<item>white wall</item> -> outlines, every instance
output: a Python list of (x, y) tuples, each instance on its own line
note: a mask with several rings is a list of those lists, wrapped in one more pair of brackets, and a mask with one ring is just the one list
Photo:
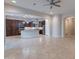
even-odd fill
[(46, 24), (45, 30), (47, 31), (45, 31), (46, 35), (47, 35), (51, 37), (63, 37), (63, 27), (64, 29), (63, 24), (62, 15), (60, 14), (56, 15), (54, 15), (50, 17), (46, 18), (45, 22), (46, 21), (45, 25)]
[(45, 20), (45, 35), (50, 36), (52, 35), (50, 33), (52, 32), (50, 31), (51, 25), (51, 17), (46, 17)]
[(4, 36), (6, 36), (6, 16), (4, 14)]
[(51, 27), (52, 31), (51, 30), (52, 33), (52, 37), (62, 37), (62, 30), (61, 32), (62, 28), (62, 15), (54, 15), (52, 18), (52, 29)]

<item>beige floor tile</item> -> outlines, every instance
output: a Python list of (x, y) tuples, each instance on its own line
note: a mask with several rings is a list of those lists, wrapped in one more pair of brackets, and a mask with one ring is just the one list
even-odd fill
[(23, 39), (19, 36), (13, 36), (11, 37), (6, 37), (5, 40), (5, 59), (75, 59), (75, 42), (74, 37), (68, 38), (50, 38), (46, 36), (42, 36), (35, 38), (29, 38)]

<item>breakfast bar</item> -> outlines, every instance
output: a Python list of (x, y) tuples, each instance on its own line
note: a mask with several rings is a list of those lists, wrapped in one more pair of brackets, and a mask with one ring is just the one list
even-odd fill
[(24, 30), (21, 31), (21, 38), (29, 38), (38, 37), (39, 35), (39, 30), (42, 30), (42, 27), (25, 27)]

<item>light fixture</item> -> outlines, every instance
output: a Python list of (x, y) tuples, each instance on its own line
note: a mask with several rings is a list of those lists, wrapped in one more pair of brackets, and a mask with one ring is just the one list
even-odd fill
[(14, 0), (11, 1), (12, 3), (16, 3), (16, 1)]

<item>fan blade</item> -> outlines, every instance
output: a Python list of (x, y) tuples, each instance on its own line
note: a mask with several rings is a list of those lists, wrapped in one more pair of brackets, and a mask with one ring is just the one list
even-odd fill
[(45, 0), (48, 1), (49, 3), (49, 0)]
[(60, 1), (53, 2), (56, 3), (60, 3), (62, 1), (58, 0)]
[(54, 6), (61, 7), (60, 5), (53, 4)]
[(50, 6), (50, 8), (51, 10), (53, 6)]
[(45, 4), (42, 6), (49, 6), (51, 4)]
[(33, 3), (33, 5), (36, 5), (36, 3)]

